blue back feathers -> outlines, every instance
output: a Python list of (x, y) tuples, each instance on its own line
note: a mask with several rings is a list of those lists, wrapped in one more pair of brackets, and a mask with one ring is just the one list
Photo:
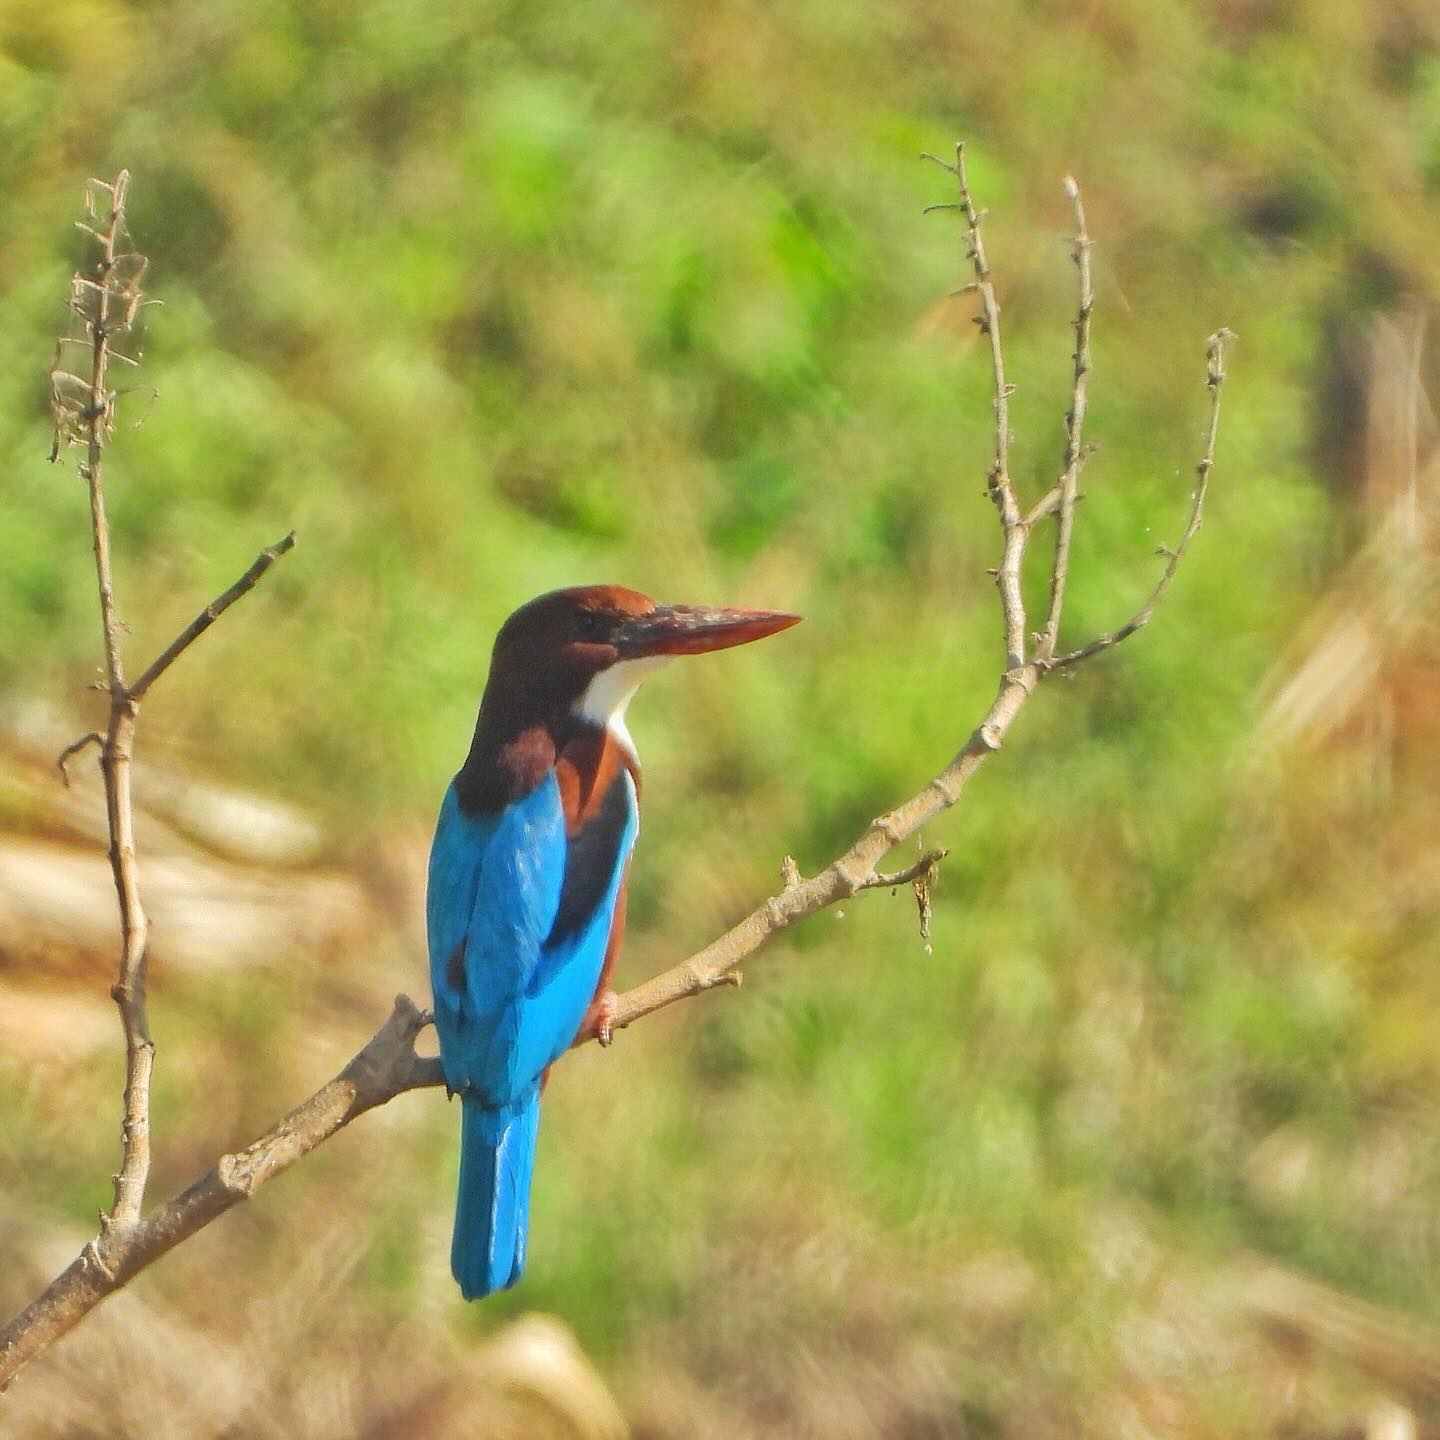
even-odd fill
[(639, 827), (634, 779), (622, 766), (584, 824), (570, 837), (554, 769), (528, 793), (493, 813), (466, 814), (452, 785), (445, 795), (431, 852), (427, 914), (435, 1020), (447, 1087), (463, 1097), (462, 1157), (452, 1265), (467, 1299), (514, 1284), (522, 1270), (542, 1073), (571, 1045), (596, 992), (627, 862)]

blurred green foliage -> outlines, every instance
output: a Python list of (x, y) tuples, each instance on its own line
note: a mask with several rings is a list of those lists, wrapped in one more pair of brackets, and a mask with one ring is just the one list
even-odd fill
[[(313, 807), (350, 860), (422, 832), (466, 743), (495, 625), (521, 600), (552, 585), (611, 579), (675, 599), (797, 607), (808, 624), (769, 646), (674, 670), (647, 688), (632, 719), (650, 778), (627, 964), (634, 975), (674, 960), (766, 892), (785, 849), (811, 868), (949, 758), (988, 701), (1002, 656), (991, 582), (997, 531), (984, 499), (990, 383), (964, 300), (955, 217), (919, 215), (947, 180), (916, 157), (968, 137), (1008, 328), (1017, 477), (1032, 497), (1054, 478), (1067, 393), (1073, 288), (1060, 177), (1080, 177), (1098, 250), (1092, 436), (1066, 632), (1077, 643), (1130, 613), (1183, 520), (1203, 412), (1204, 336), (1224, 323), (1239, 332), (1209, 523), (1153, 628), (1036, 701), (1007, 750), (925, 840), (950, 845), (929, 954), (902, 895), (818, 918), (754, 964), (751, 984), (566, 1063), (548, 1097), (531, 1271), (520, 1294), (451, 1318), (477, 1328), (532, 1305), (564, 1316), (639, 1405), (653, 1366), (691, 1366), (700, 1385), (742, 1396), (770, 1384), (753, 1342), (769, 1325), (784, 1349), (858, 1314), (950, 1346), (975, 1433), (1008, 1432), (1033, 1386), (1073, 1415), (1124, 1366), (1118, 1311), (1134, 1299), (1098, 1237), (1116, 1215), (1196, 1265), (1255, 1247), (1375, 1298), (1440, 1317), (1432, 1253), (1440, 1176), (1430, 1045), (1438, 994), (1367, 966), (1394, 920), (1361, 901), (1385, 882), (1409, 812), (1368, 820), (1293, 776), (1269, 779), (1247, 763), (1258, 689), (1345, 551), (1322, 400), (1337, 324), (1440, 289), (1440, 33), (1427, 3), (1050, 3), (501, 3), (11, 0), (0, 11), (0, 455), (0, 697), (79, 696), (98, 656), (82, 491), (70, 467), (48, 467), (43, 374), (80, 244), (69, 227), (85, 175), (133, 170), (132, 230), (153, 263), (144, 377), (161, 395), (143, 429), (117, 435), (109, 468), (123, 610), (145, 656), (292, 524), (302, 545), (165, 683), (146, 711), (144, 746)], [(214, 1139), (190, 1085), (231, 1086), (234, 1139), (295, 1093), (289, 1067), (229, 1077), (211, 1028), (262, 1057), (329, 1016), (358, 1037), (369, 1010), (295, 954), (222, 994), (160, 988), (161, 1118), (176, 1182)], [(402, 1120), (286, 1185), (348, 1185), (376, 1315), (434, 1289), (449, 1198), (453, 1115), (409, 1101)], [(1024, 1258), (1047, 1295), (1024, 1335), (985, 1343), (904, 1285), (995, 1249)], [(85, 1219), (109, 1160), (108, 1118), (20, 1180), (25, 1149), (69, 1123), (53, 1095), (26, 1091), (0, 1155), (31, 1201)], [(1258, 1145), (1291, 1126), (1331, 1159), (1279, 1209), (1247, 1183)], [(852, 1236), (858, 1278), (833, 1297), (799, 1264), (808, 1217)], [(1410, 1177), (1390, 1207), (1362, 1193), (1368, 1143), (1402, 1136)], [(397, 944), (358, 964), (375, 987), (422, 989), (420, 958)], [(243, 1223), (284, 1257), (290, 1219), (267, 1197)], [(1434, 945), (1434, 900), (1410, 916), (1406, 955)], [(756, 1254), (787, 1279), (756, 1291)], [(67, 1083), (103, 1095), (109, 1071)]]

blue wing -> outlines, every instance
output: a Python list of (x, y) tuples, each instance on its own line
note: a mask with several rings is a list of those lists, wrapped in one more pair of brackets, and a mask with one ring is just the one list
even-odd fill
[(435, 1021), (447, 1086), (463, 1096), (462, 1150), (451, 1267), (467, 1300), (516, 1284), (525, 1262), (529, 1196), (538, 1122), (540, 1076), (571, 1045), (597, 987), (615, 915), (616, 903), (639, 821), (634, 779), (625, 770), (612, 780), (596, 812), (570, 837), (554, 771), (532, 793), (493, 816), (466, 816), (452, 785), (443, 803), (431, 854), (427, 911)]
[(614, 918), (616, 900), (639, 824), (634, 779), (623, 769), (614, 779), (599, 811), (577, 835), (568, 839), (559, 788), (553, 771), (528, 795), (495, 815), (465, 816), (451, 787), (444, 800), (431, 855), (427, 916), (436, 1023), (446, 1081), (452, 1091), (473, 1091), (485, 1107), (502, 1111), (526, 1097), (544, 1069), (570, 1046), (594, 994)]

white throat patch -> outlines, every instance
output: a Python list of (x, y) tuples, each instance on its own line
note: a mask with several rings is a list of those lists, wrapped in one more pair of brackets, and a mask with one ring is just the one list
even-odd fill
[(593, 677), (575, 708), (576, 713), (602, 726), (638, 760), (638, 754), (625, 722), (625, 713), (630, 701), (646, 676), (674, 657), (666, 656), (653, 656), (619, 661)]

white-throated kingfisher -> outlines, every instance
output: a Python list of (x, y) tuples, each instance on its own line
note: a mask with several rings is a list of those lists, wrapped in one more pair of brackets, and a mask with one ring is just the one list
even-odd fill
[(435, 1023), (447, 1089), (462, 1098), (462, 1149), (451, 1268), (467, 1300), (514, 1285), (522, 1274), (542, 1083), (549, 1067), (590, 1027), (607, 1041), (615, 997), (608, 986), (624, 927), (627, 870), (638, 827), (640, 765), (624, 719), (628, 703), (647, 672), (674, 656), (720, 650), (775, 634), (801, 618), (789, 613), (665, 605), (620, 586), (589, 586), (550, 592), (519, 608), (497, 635), (470, 752), (445, 794), (430, 855), (427, 918)]

